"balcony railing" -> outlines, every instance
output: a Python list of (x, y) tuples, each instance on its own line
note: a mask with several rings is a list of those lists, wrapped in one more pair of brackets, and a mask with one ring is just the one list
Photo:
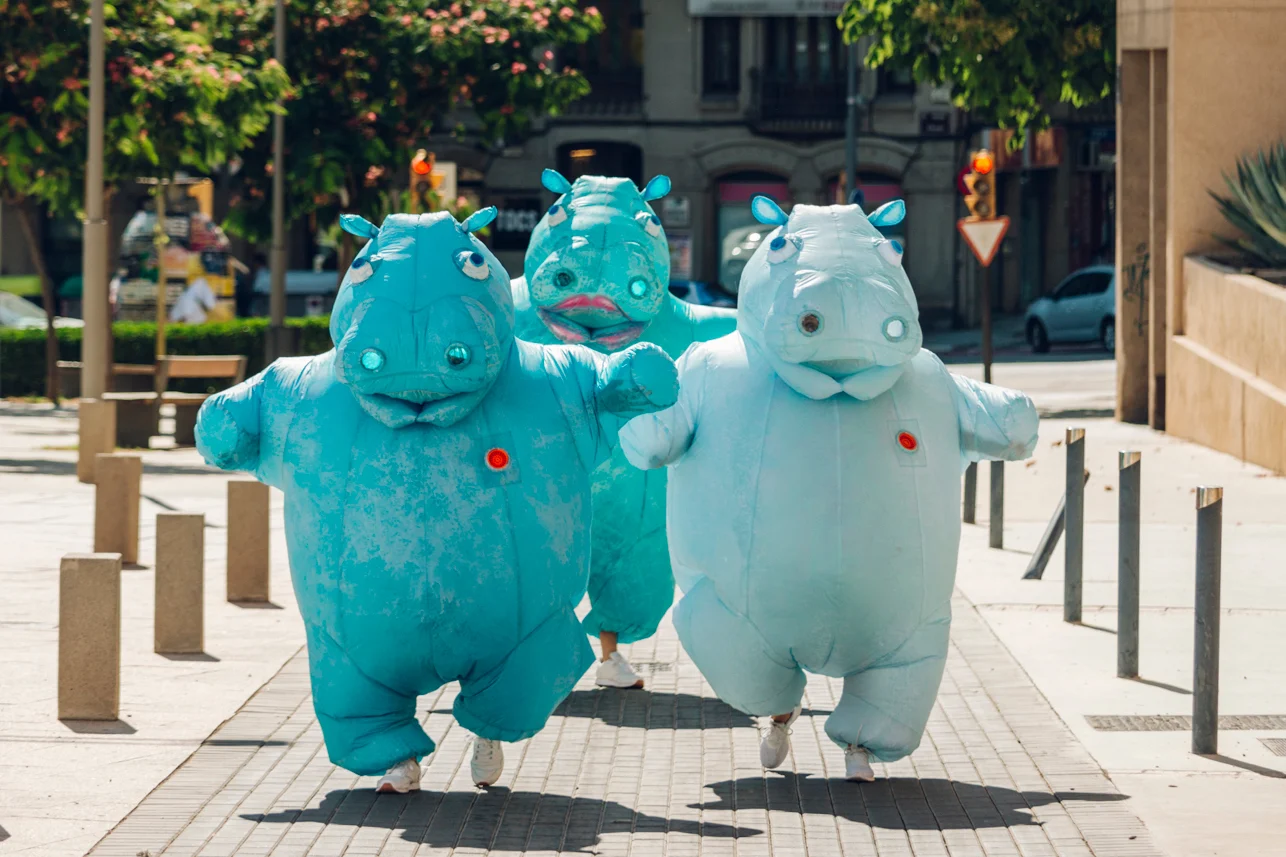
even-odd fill
[(846, 115), (845, 86), (843, 82), (830, 82), (806, 83), (787, 79), (775, 74), (754, 70), (752, 74), (752, 98), (748, 118), (752, 126), (761, 133), (776, 133), (807, 136), (826, 136), (842, 132)]
[(624, 68), (620, 69), (590, 69), (582, 71), (591, 86), (590, 93), (569, 106), (567, 110), (568, 115), (609, 117), (638, 115), (642, 112), (643, 98), (643, 68)]

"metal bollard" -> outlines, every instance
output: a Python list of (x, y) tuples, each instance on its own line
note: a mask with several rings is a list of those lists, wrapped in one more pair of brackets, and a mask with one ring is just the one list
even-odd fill
[(228, 602), (268, 602), (270, 597), (269, 528), (269, 486), (254, 480), (233, 480), (228, 483), (228, 517), (226, 582)]
[(990, 518), (989, 523), (990, 533), (989, 544), (991, 548), (998, 549), (1003, 548), (1004, 504), (1004, 461), (997, 460), (990, 462)]
[(1082, 577), (1084, 506), (1084, 482), (1083, 477), (1085, 453), (1084, 449), (1085, 433), (1084, 428), (1067, 428), (1066, 433), (1066, 458), (1065, 551), (1064, 619), (1068, 622), (1080, 623), (1082, 615)]
[(204, 516), (200, 514), (160, 513), (156, 515), (156, 540), (154, 622), (154, 651), (159, 654), (194, 654), (203, 652), (204, 566)]
[(964, 494), (962, 516), (963, 523), (972, 524), (976, 523), (976, 503), (977, 471), (978, 467), (976, 462), (969, 462), (964, 475)]
[(1192, 750), (1195, 754), (1214, 755), (1217, 751), (1218, 726), (1219, 654), (1221, 567), (1222, 488), (1202, 486), (1197, 491), (1196, 577), (1195, 610), (1193, 721)]
[(1117, 676), (1124, 678), (1137, 678), (1139, 673), (1139, 622), (1140, 600), (1139, 558), (1140, 532), (1141, 454), (1136, 451), (1120, 451), (1119, 456), (1118, 591)]
[(59, 593), (58, 668), (57, 682), (58, 688), (57, 711), (59, 720), (94, 720), (113, 721), (119, 718), (121, 626), (121, 557), (119, 553), (67, 554), (61, 561)]
[(141, 455), (125, 453), (101, 453), (96, 456), (95, 479), (94, 552), (99, 553), (119, 553), (123, 562), (127, 564), (137, 563), (138, 557), (140, 496), (141, 488), (142, 464)]

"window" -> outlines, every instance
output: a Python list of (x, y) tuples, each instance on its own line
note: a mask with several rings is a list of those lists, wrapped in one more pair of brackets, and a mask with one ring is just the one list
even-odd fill
[(1095, 272), (1078, 275), (1070, 279), (1058, 289), (1055, 296), (1058, 300), (1101, 294), (1107, 290), (1111, 283), (1114, 274), (1106, 272)]
[(596, 4), (602, 14), (604, 29), (600, 34), (583, 44), (569, 47), (567, 55), (572, 65), (585, 75), (591, 86), (590, 101), (616, 100), (625, 97), (639, 97), (642, 91), (643, 45), (643, 23), (642, 0), (601, 0)]
[(557, 168), (570, 182), (583, 175), (596, 175), (628, 178), (641, 188), (644, 184), (642, 166), (642, 150), (637, 146), (626, 143), (590, 140), (565, 144), (558, 148), (556, 156)]
[(844, 74), (844, 51), (839, 31), (832, 18), (812, 17), (764, 18), (765, 38), (764, 72), (768, 79), (800, 85), (829, 84), (840, 82)]
[(879, 71), (878, 86), (880, 95), (913, 95), (916, 89), (916, 85), (911, 69), (887, 69), (882, 67)]
[(702, 20), (702, 61), (703, 65), (702, 92), (704, 96), (734, 96), (740, 91), (740, 39), (741, 19), (737, 17), (707, 17)]

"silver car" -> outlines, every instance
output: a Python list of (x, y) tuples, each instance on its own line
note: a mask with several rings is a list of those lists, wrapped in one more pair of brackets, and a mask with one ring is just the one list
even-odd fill
[(1033, 302), (1027, 310), (1025, 324), (1027, 340), (1035, 353), (1046, 353), (1052, 344), (1098, 342), (1108, 351), (1115, 350), (1115, 268), (1110, 265), (1094, 265), (1077, 270), (1064, 279), (1052, 293)]

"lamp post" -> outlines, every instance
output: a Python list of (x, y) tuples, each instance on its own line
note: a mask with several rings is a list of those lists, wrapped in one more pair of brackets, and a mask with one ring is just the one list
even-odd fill
[[(273, 120), (272, 232), (270, 262), (270, 318), (268, 356), (273, 360), (286, 355), (285, 331), (286, 293), (285, 283), (287, 260), (285, 228), (284, 143), (284, 115), (277, 113)], [(285, 11), (284, 0), (275, 0), (274, 58), (285, 68)]]
[(848, 46), (847, 87), (846, 103), (847, 107), (846, 120), (846, 169), (844, 199), (848, 202), (852, 202), (853, 192), (857, 186), (858, 163), (857, 158), (858, 148), (857, 131), (860, 96), (858, 89), (858, 65), (859, 61), (858, 44), (852, 41)]
[(105, 56), (104, 37), (105, 17), (104, 0), (90, 0), (88, 149), (85, 178), (85, 218), (83, 224), (82, 267), (82, 294), (84, 322), (82, 356), (81, 395), (86, 398), (97, 398), (107, 391), (111, 360), (109, 328), (110, 320), (107, 248), (107, 224), (104, 211), (103, 157), (104, 141), (104, 74)]

